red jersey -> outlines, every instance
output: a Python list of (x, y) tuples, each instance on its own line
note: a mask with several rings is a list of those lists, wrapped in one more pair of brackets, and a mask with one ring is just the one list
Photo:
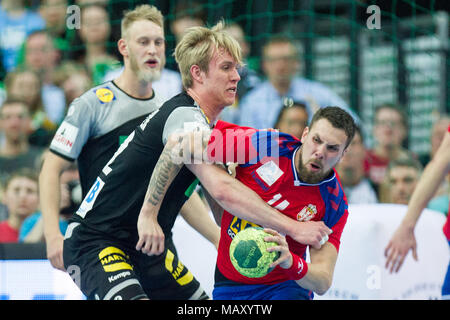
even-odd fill
[(10, 226), (7, 220), (6, 221), (0, 222), (0, 243), (8, 243), (12, 242), (13, 243), (17, 243), (19, 238), (19, 231), (15, 229)]
[[(449, 205), (449, 213), (447, 215), (447, 219), (444, 225), (443, 230), (444, 233), (448, 241), (449, 240), (450, 242), (450, 202)], [(448, 134), (450, 134), (450, 126), (449, 124), (448, 130)]]
[[(284, 133), (264, 131), (240, 127), (219, 120), (215, 128), (225, 138), (213, 146), (213, 141), (209, 147), (210, 157), (216, 161), (220, 159), (222, 155), (234, 148), (234, 156), (246, 160), (236, 168), (236, 178), (259, 195), (267, 203), (284, 214), (295, 220), (302, 221), (318, 221), (323, 220), (327, 226), (333, 230), (328, 241), (339, 250), (341, 235), (348, 216), (348, 204), (336, 171), (333, 170), (328, 178), (317, 184), (307, 184), (300, 181), (294, 163), (295, 155), (302, 143), (297, 139)], [(233, 267), (229, 255), (229, 247), (233, 238), (239, 231), (256, 224), (240, 219), (224, 210), (221, 223), (221, 235), (219, 245), (217, 261), (217, 269), (228, 279), (236, 282), (248, 284), (273, 284), (289, 280), (279, 265), (273, 271), (261, 278), (249, 278), (242, 275)], [(299, 243), (287, 236), (287, 240), (290, 250), (304, 259), (307, 246)], [(238, 137), (241, 142), (226, 143), (230, 138), (229, 132), (235, 130), (240, 130)], [(210, 152), (213, 147), (220, 152)], [(223, 154), (219, 151), (223, 147)], [(232, 159), (228, 158), (224, 163)], [(223, 143), (221, 147), (217, 146)]]

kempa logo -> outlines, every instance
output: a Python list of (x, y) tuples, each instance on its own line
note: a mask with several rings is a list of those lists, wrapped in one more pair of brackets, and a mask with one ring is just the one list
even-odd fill
[(119, 279), (124, 278), (131, 275), (132, 274), (128, 271), (124, 271), (126, 272), (122, 272), (116, 275), (108, 277), (108, 281), (111, 283)]

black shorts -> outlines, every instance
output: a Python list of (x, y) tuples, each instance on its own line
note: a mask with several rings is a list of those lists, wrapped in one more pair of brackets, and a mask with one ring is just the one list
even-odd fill
[(207, 295), (189, 270), (179, 261), (172, 238), (166, 239), (164, 253), (157, 256), (148, 256), (138, 251), (132, 247), (116, 240), (106, 239), (99, 234), (78, 223), (72, 222), (67, 229), (63, 250), (64, 266), (74, 281), (88, 299), (106, 299), (129, 300), (147, 298), (159, 300), (209, 299)]

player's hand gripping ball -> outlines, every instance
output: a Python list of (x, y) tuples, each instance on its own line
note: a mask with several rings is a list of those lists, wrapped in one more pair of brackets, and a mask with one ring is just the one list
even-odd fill
[(280, 254), (278, 251), (268, 252), (267, 248), (279, 245), (275, 242), (266, 242), (264, 238), (271, 235), (262, 230), (264, 228), (256, 227), (249, 227), (237, 233), (230, 244), (230, 249), (229, 253), (232, 264), (239, 273), (250, 278), (261, 278), (273, 270), (268, 266), (276, 260), (277, 260)]

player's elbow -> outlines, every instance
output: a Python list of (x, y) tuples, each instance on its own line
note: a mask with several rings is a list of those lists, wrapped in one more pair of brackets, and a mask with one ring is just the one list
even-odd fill
[(316, 289), (313, 291), (319, 295), (324, 295), (330, 288), (332, 284), (332, 275), (331, 275), (324, 273), (316, 283)]

